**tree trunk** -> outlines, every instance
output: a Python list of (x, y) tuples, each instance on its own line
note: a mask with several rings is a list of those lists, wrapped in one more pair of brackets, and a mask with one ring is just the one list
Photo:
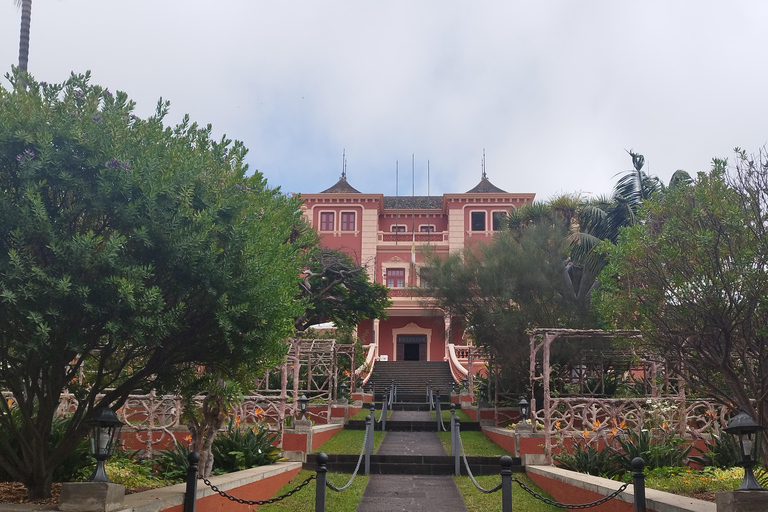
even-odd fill
[(20, 70), (26, 72), (28, 68), (29, 47), (30, 37), (31, 16), (32, 0), (22, 0), (21, 24), (20, 31), (19, 54), (19, 64), (18, 66)]
[(192, 444), (199, 453), (200, 457), (198, 475), (202, 477), (208, 478), (211, 474), (213, 463), (212, 444), (218, 432), (227, 416), (227, 410), (225, 406), (223, 397), (210, 393), (203, 400), (201, 411), (201, 418), (190, 417), (188, 421), (188, 427), (192, 440)]

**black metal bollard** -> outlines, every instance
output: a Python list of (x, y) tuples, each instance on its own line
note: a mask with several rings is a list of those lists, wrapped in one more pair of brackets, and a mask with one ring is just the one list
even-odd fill
[(373, 434), (374, 430), (373, 425), (373, 419), (372, 415), (366, 415), (366, 439), (365, 454), (365, 458), (364, 475), (370, 475), (370, 458), (372, 454), (374, 445), (373, 440)]
[(450, 410), (451, 415), (450, 420), (451, 445), (451, 455), (454, 455), (456, 448), (455, 429), (454, 420), (456, 416), (455, 410), (456, 408), (455, 404), (451, 403)]
[(326, 491), (327, 473), (327, 465), (329, 458), (327, 454), (319, 452), (316, 457), (317, 470), (316, 479), (316, 489), (315, 512), (325, 512)]
[(456, 449), (454, 454), (455, 476), (461, 476), (460, 458), (460, 454), (461, 450), (460, 447), (460, 420), (457, 416), (454, 419), (454, 431), (455, 443)]
[(381, 420), (381, 429), (382, 431), (386, 431), (386, 425), (388, 410), (388, 406), (387, 395), (385, 392), (385, 397), (383, 403), (382, 401)]
[(441, 430), (441, 413), (442, 415), (441, 406), (441, 402), (439, 393), (438, 389), (436, 400), (436, 423), (437, 431), (440, 432)]
[(502, 503), (502, 512), (512, 512), (512, 469), (511, 469), (513, 462), (511, 457), (505, 455), (500, 459), (501, 467), (501, 481)]
[(641, 457), (636, 457), (631, 462), (633, 470), (634, 502), (635, 508), (635, 512), (646, 512), (645, 484), (644, 483), (644, 461)]
[(183, 512), (195, 512), (196, 502), (196, 497), (198, 474), (198, 465), (200, 458), (199, 454), (195, 451), (188, 453), (188, 461), (189, 463), (186, 478), (186, 486), (183, 510)]

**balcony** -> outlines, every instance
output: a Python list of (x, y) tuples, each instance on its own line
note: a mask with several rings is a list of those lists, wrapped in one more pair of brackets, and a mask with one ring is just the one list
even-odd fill
[[(407, 243), (414, 241), (414, 232), (402, 232), (398, 233), (386, 232), (378, 232), (378, 242)], [(419, 243), (427, 243), (444, 242), (448, 240), (448, 233), (446, 232), (429, 233), (425, 232), (415, 232), (415, 241)]]

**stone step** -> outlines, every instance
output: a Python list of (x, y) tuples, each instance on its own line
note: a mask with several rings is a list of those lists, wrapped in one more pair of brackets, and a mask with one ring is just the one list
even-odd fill
[[(371, 460), (371, 474), (452, 475), (455, 470), (455, 458), (451, 456), (388, 455), (372, 455)], [(499, 475), (501, 470), (500, 457), (466, 457), (473, 475)], [(357, 465), (359, 455), (349, 455), (329, 454), (328, 470), (334, 472), (352, 473)], [(307, 459), (302, 468), (313, 471), (317, 470), (314, 456), (310, 455)], [(521, 473), (525, 471), (520, 458), (513, 457), (512, 471)], [(461, 475), (467, 475), (463, 459), (460, 463)], [(360, 467), (360, 473), (364, 471), (364, 459)]]
[[(432, 421), (397, 421), (387, 420), (386, 425), (386, 431), (434, 432), (437, 432), (437, 427), (436, 420)], [(365, 420), (351, 420), (346, 423), (344, 428), (350, 430), (365, 430)], [(476, 422), (461, 422), (460, 427), (461, 431), (482, 431), (480, 423)], [(376, 422), (374, 428), (377, 431), (381, 430), (381, 423)], [(444, 420), (444, 426), (448, 429), (450, 429), (449, 421)]]

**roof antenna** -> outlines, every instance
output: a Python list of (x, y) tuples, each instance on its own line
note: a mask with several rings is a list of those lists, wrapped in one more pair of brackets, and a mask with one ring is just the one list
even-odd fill
[(485, 149), (483, 149), (482, 168), (482, 174), (481, 178), (484, 180), (487, 179), (486, 170), (486, 160)]
[(343, 149), (343, 159), (342, 172), (341, 179), (346, 181), (346, 162), (345, 149)]

